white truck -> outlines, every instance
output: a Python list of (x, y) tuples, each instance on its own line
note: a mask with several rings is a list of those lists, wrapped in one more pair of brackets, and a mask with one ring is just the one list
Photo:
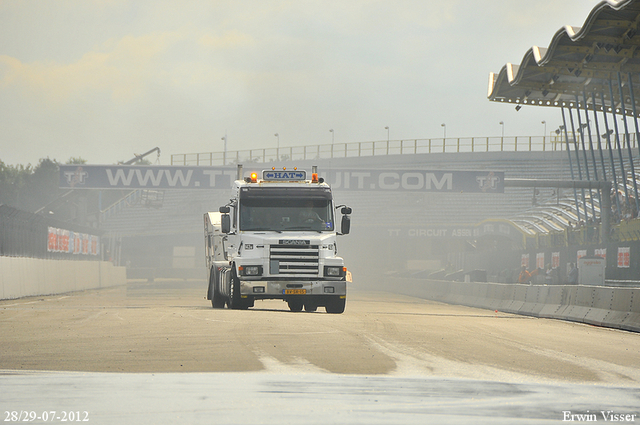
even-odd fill
[[(262, 176), (253, 171), (249, 177), (244, 177), (242, 166), (238, 165), (238, 178), (233, 184), (231, 201), (216, 212), (209, 212), (204, 215), (205, 248), (206, 264), (209, 271), (207, 298), (214, 308), (246, 309), (254, 306), (254, 301), (262, 299), (283, 299), (291, 311), (314, 311), (323, 306), (328, 313), (344, 313), (346, 300), (346, 283), (352, 279), (341, 258), (337, 254), (336, 236), (349, 234), (351, 208), (341, 205), (335, 207), (330, 186), (317, 176), (317, 167), (313, 167), (311, 177), (303, 170), (274, 169), (262, 171)], [(340, 230), (336, 225), (337, 208), (341, 211)]]

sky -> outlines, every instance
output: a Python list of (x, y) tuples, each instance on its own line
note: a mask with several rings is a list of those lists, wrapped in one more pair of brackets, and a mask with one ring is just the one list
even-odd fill
[(156, 147), (161, 148), (160, 164), (169, 164), (171, 154), (223, 151), (226, 134), (228, 151), (277, 147), (284, 147), (339, 143), (386, 140), (442, 138), (445, 128), (447, 138), (500, 136), (504, 125), (505, 136), (541, 136), (557, 128), (562, 123), (559, 109), (529, 106), (516, 112), (513, 106), (487, 101), (489, 73), (498, 73), (507, 62), (519, 64), (528, 49), (535, 45), (545, 48), (563, 25), (581, 26), (598, 1), (586, 0), (143, 0), (0, 0), (0, 160), (7, 164), (35, 164), (43, 157), (65, 162), (72, 157), (80, 157), (92, 164), (114, 164)]

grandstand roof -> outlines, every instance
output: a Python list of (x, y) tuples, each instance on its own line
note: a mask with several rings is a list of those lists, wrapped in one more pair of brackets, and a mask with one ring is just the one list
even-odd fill
[(640, 112), (640, 32), (638, 27), (640, 20), (640, 0), (606, 0), (596, 4), (581, 27), (565, 26), (556, 32), (547, 48), (535, 46), (528, 50), (519, 64), (506, 63), (499, 73), (491, 73), (489, 79), (488, 98), (492, 101), (514, 103), (518, 109), (523, 105), (550, 106), (554, 107), (583, 105), (585, 94), (587, 107), (603, 111), (603, 95), (606, 109), (611, 105), (610, 81), (613, 89), (613, 104), (618, 108), (622, 104), (618, 86), (618, 72), (621, 77), (627, 115), (632, 115), (630, 85), (633, 89), (633, 98)]

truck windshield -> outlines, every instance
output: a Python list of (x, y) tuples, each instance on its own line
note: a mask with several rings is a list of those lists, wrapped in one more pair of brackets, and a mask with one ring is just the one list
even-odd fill
[(240, 230), (249, 231), (271, 230), (276, 231), (334, 231), (333, 214), (330, 200), (326, 199), (297, 198), (246, 198), (240, 200)]

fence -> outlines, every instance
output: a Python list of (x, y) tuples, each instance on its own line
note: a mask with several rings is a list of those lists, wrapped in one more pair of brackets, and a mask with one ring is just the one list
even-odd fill
[[(212, 152), (185, 154), (171, 154), (171, 165), (225, 165), (237, 163), (264, 163), (278, 161), (293, 161), (389, 155), (403, 155), (437, 153), (486, 152), (549, 151), (561, 151), (566, 150), (566, 144), (564, 136), (490, 137), (446, 138), (376, 141), (276, 148), (268, 148), (222, 152)], [(622, 142), (626, 148), (627, 139), (633, 148), (637, 147), (636, 137), (633, 133), (630, 138), (621, 137)], [(570, 144), (574, 143), (573, 135), (569, 133)], [(598, 143), (594, 140), (594, 147), (598, 149)], [(601, 142), (603, 150), (605, 142)]]
[(35, 258), (101, 260), (100, 238), (96, 230), (54, 220), (50, 218), (4, 205), (0, 205), (0, 256), (27, 257)]

